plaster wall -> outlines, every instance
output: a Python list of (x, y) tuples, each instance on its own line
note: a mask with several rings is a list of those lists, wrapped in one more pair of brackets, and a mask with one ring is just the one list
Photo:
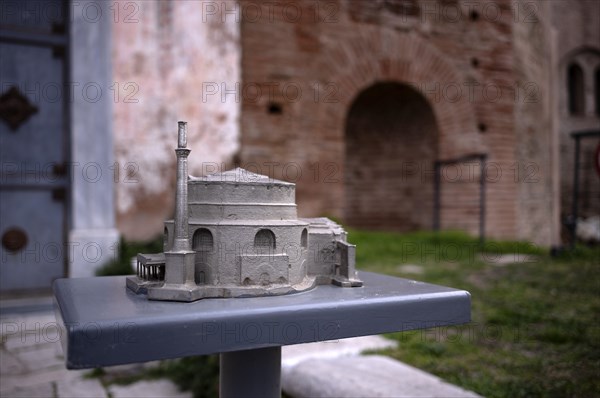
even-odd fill
[(233, 88), (240, 78), (240, 44), (239, 17), (234, 10), (225, 15), (226, 9), (206, 8), (215, 2), (187, 1), (123, 1), (114, 3), (120, 12), (113, 26), (113, 59), (114, 79), (118, 93), (114, 103), (115, 164), (119, 171), (115, 173), (117, 226), (126, 238), (132, 240), (150, 239), (161, 233), (164, 220), (172, 217), (174, 208), (175, 162), (173, 143), (177, 133), (175, 127), (178, 120), (188, 121), (189, 172), (193, 176), (216, 170), (214, 166), (229, 162), (239, 146), (239, 103), (234, 99), (225, 102), (219, 95), (207, 95), (214, 86)]

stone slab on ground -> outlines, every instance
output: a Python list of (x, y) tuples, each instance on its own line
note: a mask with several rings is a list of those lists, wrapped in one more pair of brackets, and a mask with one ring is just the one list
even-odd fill
[(42, 383), (34, 384), (26, 386), (14, 387), (7, 389), (0, 387), (0, 397), (23, 398), (50, 398), (55, 397), (55, 388), (53, 383), (47, 382)]
[(26, 350), (34, 346), (36, 350), (42, 345), (53, 346), (55, 342), (60, 347), (60, 328), (53, 313), (40, 313), (38, 314), (33, 314), (10, 317), (4, 314), (0, 319), (1, 340), (4, 347), (9, 350)]
[(294, 366), (305, 360), (312, 359), (330, 359), (343, 356), (352, 356), (360, 355), (362, 352), (370, 350), (380, 350), (388, 348), (394, 348), (398, 345), (396, 342), (377, 335), (375, 336), (366, 336), (328, 341), (286, 346), (282, 346), (282, 368)]
[(44, 298), (5, 300), (1, 304), (0, 328), (1, 332), (0, 351), (0, 397), (95, 398), (106, 398), (108, 394), (98, 379), (86, 379), (83, 375), (89, 371), (70, 371), (66, 369), (64, 355), (59, 341), (60, 333), (55, 317), (46, 304), (53, 301)]
[[(162, 397), (191, 398), (192, 393), (182, 393), (170, 380), (144, 381), (125, 386), (112, 385), (106, 390), (99, 379), (84, 377), (90, 370), (66, 370), (63, 351), (59, 341), (60, 333), (54, 314), (51, 310), (51, 298), (7, 300), (2, 301), (0, 319), (0, 397), (57, 398), (107, 398), (110, 392), (114, 398)], [(158, 361), (104, 368), (107, 373), (124, 374), (134, 374), (139, 373), (150, 367), (157, 366)]]
[(63, 379), (56, 381), (56, 389), (57, 393), (56, 396), (60, 398), (107, 398), (108, 395), (105, 389), (97, 379), (91, 379), (85, 378), (81, 377), (72, 377)]
[(407, 274), (411, 274), (420, 275), (424, 274), (425, 270), (423, 266), (422, 265), (410, 264), (404, 264), (400, 265), (396, 268), (399, 272)]
[(22, 352), (14, 352), (14, 354), (18, 356), (18, 358), (26, 367), (27, 371), (34, 372), (40, 370), (44, 370), (61, 369), (65, 368), (65, 360), (62, 354), (57, 355), (57, 351), (54, 346), (42, 345), (39, 349)]
[(474, 398), (479, 397), (477, 394), (447, 383), (435, 376), (387, 357), (373, 356), (341, 357), (333, 359), (311, 359), (303, 361), (295, 366), (282, 368), (282, 379), (283, 389), (290, 395), (296, 398), (305, 397), (414, 397)]
[(518, 253), (501, 254), (493, 253), (480, 253), (480, 258), (487, 263), (493, 265), (501, 267), (512, 264), (536, 263), (540, 260), (538, 256)]
[(17, 357), (17, 356), (8, 351), (4, 350), (0, 350), (0, 375), (5, 376), (16, 375), (21, 374), (26, 371), (26, 367)]
[(150, 398), (163, 398), (167, 397), (172, 398), (192, 398), (192, 392), (181, 392), (176, 385), (169, 380), (161, 379), (162, 380), (142, 381), (127, 385), (110, 385), (108, 388), (112, 398), (135, 398), (139, 397)]

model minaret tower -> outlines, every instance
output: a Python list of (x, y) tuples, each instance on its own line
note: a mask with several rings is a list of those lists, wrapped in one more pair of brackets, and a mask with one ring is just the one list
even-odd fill
[(162, 287), (149, 289), (149, 298), (187, 301), (187, 297), (196, 286), (194, 279), (194, 262), (195, 252), (191, 248), (188, 231), (188, 172), (187, 159), (190, 151), (187, 147), (187, 122), (179, 121), (178, 126), (178, 145), (175, 150), (177, 158), (177, 180), (175, 201), (174, 236), (173, 244), (170, 250), (165, 252), (165, 283)]
[(175, 203), (176, 206), (175, 211), (174, 228), (175, 234), (172, 252), (187, 252), (191, 250), (190, 243), (188, 237), (188, 172), (187, 159), (191, 151), (187, 147), (187, 122), (180, 121), (178, 124), (178, 146), (175, 150), (177, 159), (177, 181)]

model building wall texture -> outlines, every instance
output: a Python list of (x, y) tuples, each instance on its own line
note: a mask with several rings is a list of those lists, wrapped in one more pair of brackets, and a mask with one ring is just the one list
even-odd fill
[(326, 218), (298, 220), (295, 201), (295, 184), (280, 181), (239, 168), (202, 177), (188, 177), (187, 123), (180, 121), (178, 130), (176, 202), (175, 219), (165, 222), (164, 237), (164, 253), (139, 254), (135, 276), (129, 276), (126, 281), (127, 286), (136, 293), (146, 293), (151, 300), (193, 301), (205, 298), (258, 296), (284, 294), (307, 290), (317, 285), (330, 283), (343, 287), (358, 287), (363, 285), (355, 270), (355, 246), (346, 242), (346, 233), (339, 225)]
[[(144, 97), (146, 80), (153, 94), (142, 99), (156, 105), (151, 109), (135, 103), (148, 117), (141, 126), (126, 119), (135, 105), (117, 103), (116, 152), (120, 160), (139, 162), (140, 184), (134, 188), (118, 183), (119, 224), (130, 239), (160, 233), (162, 221), (172, 206), (171, 191), (174, 174), (163, 174), (159, 184), (152, 176), (171, 160), (167, 136), (176, 118), (187, 118), (197, 131), (190, 131), (190, 146), (198, 160), (190, 163), (190, 174), (204, 175), (209, 162), (239, 163), (248, 170), (295, 183), (299, 216), (333, 215), (351, 226), (408, 231), (431, 228), (433, 216), (433, 161), (487, 153), (486, 235), (498, 238), (523, 239), (546, 245), (560, 243), (561, 219), (569, 213), (573, 151), (570, 131), (599, 127), (594, 78), (600, 60), (600, 3), (593, 1), (349, 1), (305, 1), (275, 2), (250, 0), (237, 2), (172, 2), (173, 33), (163, 32), (161, 2), (139, 2), (149, 23), (115, 29), (116, 58), (129, 74), (119, 80), (136, 80)], [(479, 227), (479, 166), (471, 161), (442, 167), (440, 202), (441, 228), (460, 228), (476, 234)], [(585, 71), (584, 111), (575, 113), (568, 111), (567, 68), (577, 61)], [(585, 178), (591, 196), (600, 191), (600, 181), (590, 166)], [(591, 199), (582, 199), (588, 215), (600, 213)], [(171, 53), (184, 61), (159, 69)], [(592, 153), (597, 141), (588, 141), (582, 150)], [(133, 221), (144, 219), (144, 229)]]

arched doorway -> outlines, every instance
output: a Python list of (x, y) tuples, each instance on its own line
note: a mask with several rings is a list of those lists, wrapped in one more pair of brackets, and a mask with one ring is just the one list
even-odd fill
[(419, 92), (407, 85), (391, 82), (382, 82), (373, 85), (363, 90), (352, 103), (346, 119), (346, 144), (344, 182), (345, 186), (345, 222), (352, 226), (365, 228), (404, 231), (431, 228), (433, 209), (433, 164), (438, 154), (438, 128), (431, 105)]

